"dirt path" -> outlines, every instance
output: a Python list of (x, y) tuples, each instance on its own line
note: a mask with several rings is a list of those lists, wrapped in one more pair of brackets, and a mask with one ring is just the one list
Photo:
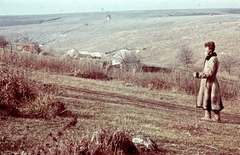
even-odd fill
[[(122, 83), (117, 83), (110, 81), (100, 81), (84, 79), (68, 76), (58, 75), (61, 77), (53, 76), (44, 73), (42, 74), (38, 74), (38, 79), (41, 79), (42, 82), (54, 83), (58, 88), (60, 93), (59, 97), (66, 97), (74, 99), (82, 99), (92, 101), (96, 101), (106, 103), (128, 105), (132, 105), (141, 108), (146, 108), (158, 110), (168, 110), (172, 113), (178, 114), (186, 113), (192, 117), (196, 116), (195, 115), (195, 101), (194, 96), (190, 96), (181, 94), (175, 94), (167, 93), (165, 94), (159, 91), (152, 91), (144, 88), (136, 87), (131, 87), (127, 86)], [(222, 119), (223, 123), (240, 124), (239, 116), (237, 114), (233, 114), (229, 113), (228, 103), (225, 102), (224, 106), (228, 108), (228, 109), (222, 112)], [(198, 116), (203, 114), (201, 109), (197, 109)]]
[[(195, 110), (193, 105), (186, 104), (186, 105), (181, 104), (177, 103), (179, 102), (177, 98), (173, 99), (172, 97), (173, 102), (171, 102), (171, 100), (162, 101), (161, 98), (152, 98), (151, 96), (142, 98), (141, 95), (138, 95), (134, 93), (131, 93), (131, 90), (127, 95), (120, 91), (118, 92), (113, 92), (105, 91), (104, 88), (97, 90), (93, 88), (87, 88), (68, 86), (64, 85), (66, 86), (60, 85), (62, 86), (59, 86), (60, 91), (64, 92), (68, 92), (64, 94), (61, 94), (62, 97), (67, 97), (87, 100), (94, 101), (96, 100), (100, 102), (108, 103), (132, 105), (141, 108), (148, 108), (158, 110), (167, 110), (172, 113), (178, 114), (180, 115), (186, 113), (193, 118), (194, 118), (195, 114)], [(222, 114), (222, 118), (223, 123), (230, 124), (240, 124), (240, 120), (238, 115), (234, 114), (230, 114), (223, 111)], [(198, 109), (198, 116), (202, 113), (202, 109)], [(160, 96), (163, 94), (159, 94)]]

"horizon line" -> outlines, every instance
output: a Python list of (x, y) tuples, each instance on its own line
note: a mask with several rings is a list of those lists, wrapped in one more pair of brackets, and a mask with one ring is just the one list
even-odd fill
[(89, 13), (99, 13), (116, 12), (126, 12), (143, 11), (153, 11), (170, 10), (210, 10), (208, 9), (216, 10), (233, 9), (233, 10), (235, 9), (239, 9), (240, 11), (240, 8), (181, 8), (177, 9), (173, 8), (174, 9), (169, 8), (167, 9), (149, 9), (133, 10), (112, 10), (104, 11), (106, 10), (96, 11), (91, 11), (75, 12), (67, 12), (51, 13), (41, 13), (37, 14), (39, 13), (33, 14), (0, 14), (0, 16), (30, 16), (47, 15), (51, 15), (68, 14)]

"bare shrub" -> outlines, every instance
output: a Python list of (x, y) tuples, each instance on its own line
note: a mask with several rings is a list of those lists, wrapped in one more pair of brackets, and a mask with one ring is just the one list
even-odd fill
[[(23, 151), (24, 153), (33, 154), (56, 154), (60, 155), (71, 154), (97, 155), (105, 155), (109, 154), (114, 155), (135, 155), (140, 154), (138, 150), (132, 142), (129, 135), (124, 131), (120, 131), (108, 130), (106, 131), (101, 129), (95, 132), (91, 135), (85, 134), (80, 134), (75, 132), (74, 135), (69, 135), (68, 133), (64, 132), (59, 132), (58, 135), (54, 135), (51, 133), (46, 137), (44, 142), (39, 145), (27, 150), (28, 151)], [(145, 151), (148, 152), (150, 151)]]
[(5, 48), (9, 43), (5, 38), (4, 36), (0, 36), (0, 46), (1, 48)]
[(0, 100), (0, 104), (3, 106), (10, 106), (17, 105), (23, 102), (27, 101), (31, 101), (35, 100), (37, 96), (37, 92), (35, 89), (35, 83), (32, 81), (25, 78), (24, 73), (19, 70), (15, 71), (10, 71), (10, 70), (6, 73), (1, 75), (0, 78), (0, 89), (1, 87), (0, 93), (1, 97)]
[(104, 69), (102, 68), (101, 64), (94, 61), (88, 60), (89, 59), (84, 59), (80, 61), (78, 66), (74, 69), (75, 75), (76, 76), (84, 78), (95, 79), (107, 80), (109, 79), (107, 74), (106, 74)]
[(10, 69), (6, 72), (1, 74), (0, 79), (0, 108), (6, 111), (6, 115), (16, 116), (17, 117), (40, 118), (51, 118), (55, 117), (63, 111), (65, 110), (64, 104), (56, 101), (51, 97), (51, 93), (47, 92), (46, 88), (41, 86), (43, 85), (27, 78), (26, 72), (22, 69), (12, 70), (14, 69)]
[(179, 61), (180, 62), (188, 68), (190, 64), (193, 64), (194, 60), (194, 56), (193, 58), (194, 54), (193, 52), (189, 47), (185, 46), (183, 46), (180, 48), (180, 52), (177, 58)]
[(166, 82), (167, 77), (166, 79), (167, 74), (157, 73), (142, 73), (140, 74), (136, 74), (136, 78), (134, 79), (136, 84), (137, 84), (144, 87), (148, 87), (149, 84), (152, 84), (152, 89), (156, 89), (160, 90), (169, 89), (169, 85), (170, 86), (168, 82)]
[(33, 45), (33, 49), (39, 54), (42, 50), (37, 42), (34, 42)]
[(240, 86), (239, 84), (235, 82), (225, 81), (223, 80), (219, 80), (221, 90), (221, 94), (223, 98), (227, 100), (231, 99), (235, 99), (237, 98), (239, 94)]
[(221, 62), (221, 67), (230, 75), (232, 72), (233, 67), (238, 66), (238, 62), (237, 64), (238, 60), (236, 58), (229, 56), (225, 56), (223, 59), (222, 64)]

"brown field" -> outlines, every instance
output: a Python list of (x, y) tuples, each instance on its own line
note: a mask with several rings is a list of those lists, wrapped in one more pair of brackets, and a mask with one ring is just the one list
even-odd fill
[[(135, 135), (141, 134), (150, 137), (159, 149), (155, 151), (141, 147), (139, 149), (140, 154), (180, 155), (191, 154), (212, 154), (216, 155), (229, 154), (240, 154), (239, 83), (238, 63), (234, 63), (232, 74), (228, 74), (224, 69), (220, 68), (219, 78), (223, 94), (223, 103), (225, 107), (221, 113), (222, 123), (204, 122), (199, 120), (204, 114), (202, 109), (195, 109), (196, 99), (195, 94), (201, 81), (193, 78), (189, 72), (184, 70), (178, 70), (180, 63), (172, 60), (176, 58), (178, 50), (182, 45), (187, 45), (194, 50), (197, 58), (202, 58), (203, 42), (211, 40), (216, 41), (220, 61), (224, 60), (225, 55), (232, 56), (235, 60), (239, 60), (239, 37), (240, 29), (238, 19), (240, 15), (221, 15), (222, 16), (178, 17), (161, 17), (166, 23), (174, 21), (175, 25), (170, 25), (159, 28), (151, 28), (131, 30), (127, 30), (110, 34), (99, 34), (89, 39), (82, 37), (77, 38), (76, 34), (67, 40), (56, 40), (48, 44), (46, 50), (52, 50), (62, 52), (75, 47), (80, 50), (108, 52), (114, 50), (128, 48), (140, 51), (142, 61), (148, 63), (173, 69), (172, 73), (138, 73), (134, 74), (127, 72), (110, 77), (96, 62), (88, 59), (76, 60), (72, 59), (62, 60), (58, 57), (32, 55), (16, 52), (11, 53), (7, 50), (1, 50), (0, 61), (0, 89), (0, 94), (4, 100), (0, 99), (0, 154), (63, 154), (126, 154), (119, 140), (112, 140), (112, 146), (106, 137), (102, 143), (91, 143), (90, 140), (94, 132), (104, 130), (103, 136), (113, 138), (116, 132), (123, 133), (129, 140)], [(194, 71), (202, 67), (201, 59), (189, 68)], [(73, 75), (71, 68), (81, 69), (81, 75)], [(152, 19), (144, 19), (144, 24), (153, 23)], [(10, 27), (13, 31), (25, 26)], [(15, 101), (14, 97), (20, 94), (20, 100)], [(149, 89), (148, 84), (154, 84), (153, 89)], [(63, 104), (64, 108), (54, 107)], [(176, 78), (181, 78), (181, 82), (177, 82)], [(130, 21), (123, 21), (131, 26)], [(0, 32), (7, 31), (1, 28)], [(30, 25), (27, 29), (32, 29)], [(1, 104), (6, 104), (6, 108)]]
[[(0, 142), (1, 150), (1, 154), (8, 154), (12, 153), (19, 154), (81, 154), (81, 150), (86, 144), (83, 142), (88, 142), (94, 132), (101, 129), (105, 131), (109, 134), (113, 134), (116, 131), (124, 132), (130, 139), (133, 135), (142, 134), (151, 138), (158, 145), (158, 151), (155, 152), (147, 149), (142, 149), (141, 154), (240, 154), (239, 145), (239, 107), (238, 99), (224, 100), (224, 104), (225, 108), (222, 113), (222, 123), (215, 123), (198, 121), (203, 114), (203, 110), (199, 109), (195, 110), (195, 96), (184, 93), (179, 88), (161, 89), (150, 89), (133, 84), (118, 80), (104, 81), (100, 80), (86, 79), (55, 72), (47, 72), (40, 70), (30, 69), (24, 65), (27, 77), (36, 82), (43, 84), (46, 88), (45, 93), (41, 93), (38, 99), (42, 106), (54, 100), (59, 102), (64, 103), (66, 109), (63, 114), (59, 113), (56, 115), (45, 115), (49, 117), (33, 117), (36, 115), (24, 115), (11, 117), (5, 113), (4, 108), (1, 112), (0, 122), (1, 124), (1, 137)], [(19, 67), (17, 74), (21, 75), (21, 67)], [(94, 145), (90, 153), (94, 154)], [(16, 72), (9, 70), (9, 75)], [(190, 78), (194, 82), (200, 82)], [(51, 110), (50, 106), (46, 111)], [(30, 55), (30, 60), (33, 59)], [(38, 66), (37, 61), (35, 65)]]

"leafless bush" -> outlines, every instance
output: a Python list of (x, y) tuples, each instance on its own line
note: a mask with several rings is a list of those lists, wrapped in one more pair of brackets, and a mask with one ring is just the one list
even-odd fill
[(25, 70), (21, 69), (14, 70), (12, 67), (4, 72), (1, 72), (0, 79), (0, 109), (6, 111), (6, 115), (14, 116), (18, 117), (39, 118), (52, 118), (58, 115), (61, 111), (65, 110), (64, 104), (56, 101), (52, 98), (50, 94), (45, 92), (46, 91), (42, 85), (42, 84), (29, 79), (28, 78)]
[(239, 94), (240, 86), (238, 83), (234, 82), (219, 80), (221, 91), (222, 97), (227, 100), (231, 99), (235, 99), (237, 98)]
[(74, 68), (74, 76), (82, 77), (83, 78), (95, 79), (108, 80), (109, 78), (104, 69), (103, 67), (102, 69), (102, 64), (98, 63), (97, 62), (86, 59), (84, 59), (82, 60), (77, 64), (79, 65)]
[(0, 36), (0, 46), (1, 48), (5, 48), (9, 43), (5, 38), (4, 36)]
[(35, 89), (35, 83), (32, 81), (25, 78), (24, 73), (20, 70), (13, 71), (9, 70), (8, 71), (7, 73), (2, 73), (0, 77), (0, 86), (1, 88), (0, 93), (1, 97), (0, 100), (0, 104), (3, 106), (10, 106), (17, 105), (25, 101), (29, 101), (30, 102), (36, 99), (37, 95), (37, 91)]
[(221, 67), (230, 75), (232, 72), (233, 67), (235, 67), (239, 65), (238, 62), (239, 62), (236, 58), (229, 56), (225, 56), (223, 59), (222, 64), (221, 62)]
[(194, 56), (193, 58), (194, 54), (193, 52), (189, 47), (185, 46), (183, 46), (180, 48), (180, 52), (177, 58), (178, 58), (179, 62), (180, 62), (188, 68), (190, 64), (193, 64), (194, 62)]

